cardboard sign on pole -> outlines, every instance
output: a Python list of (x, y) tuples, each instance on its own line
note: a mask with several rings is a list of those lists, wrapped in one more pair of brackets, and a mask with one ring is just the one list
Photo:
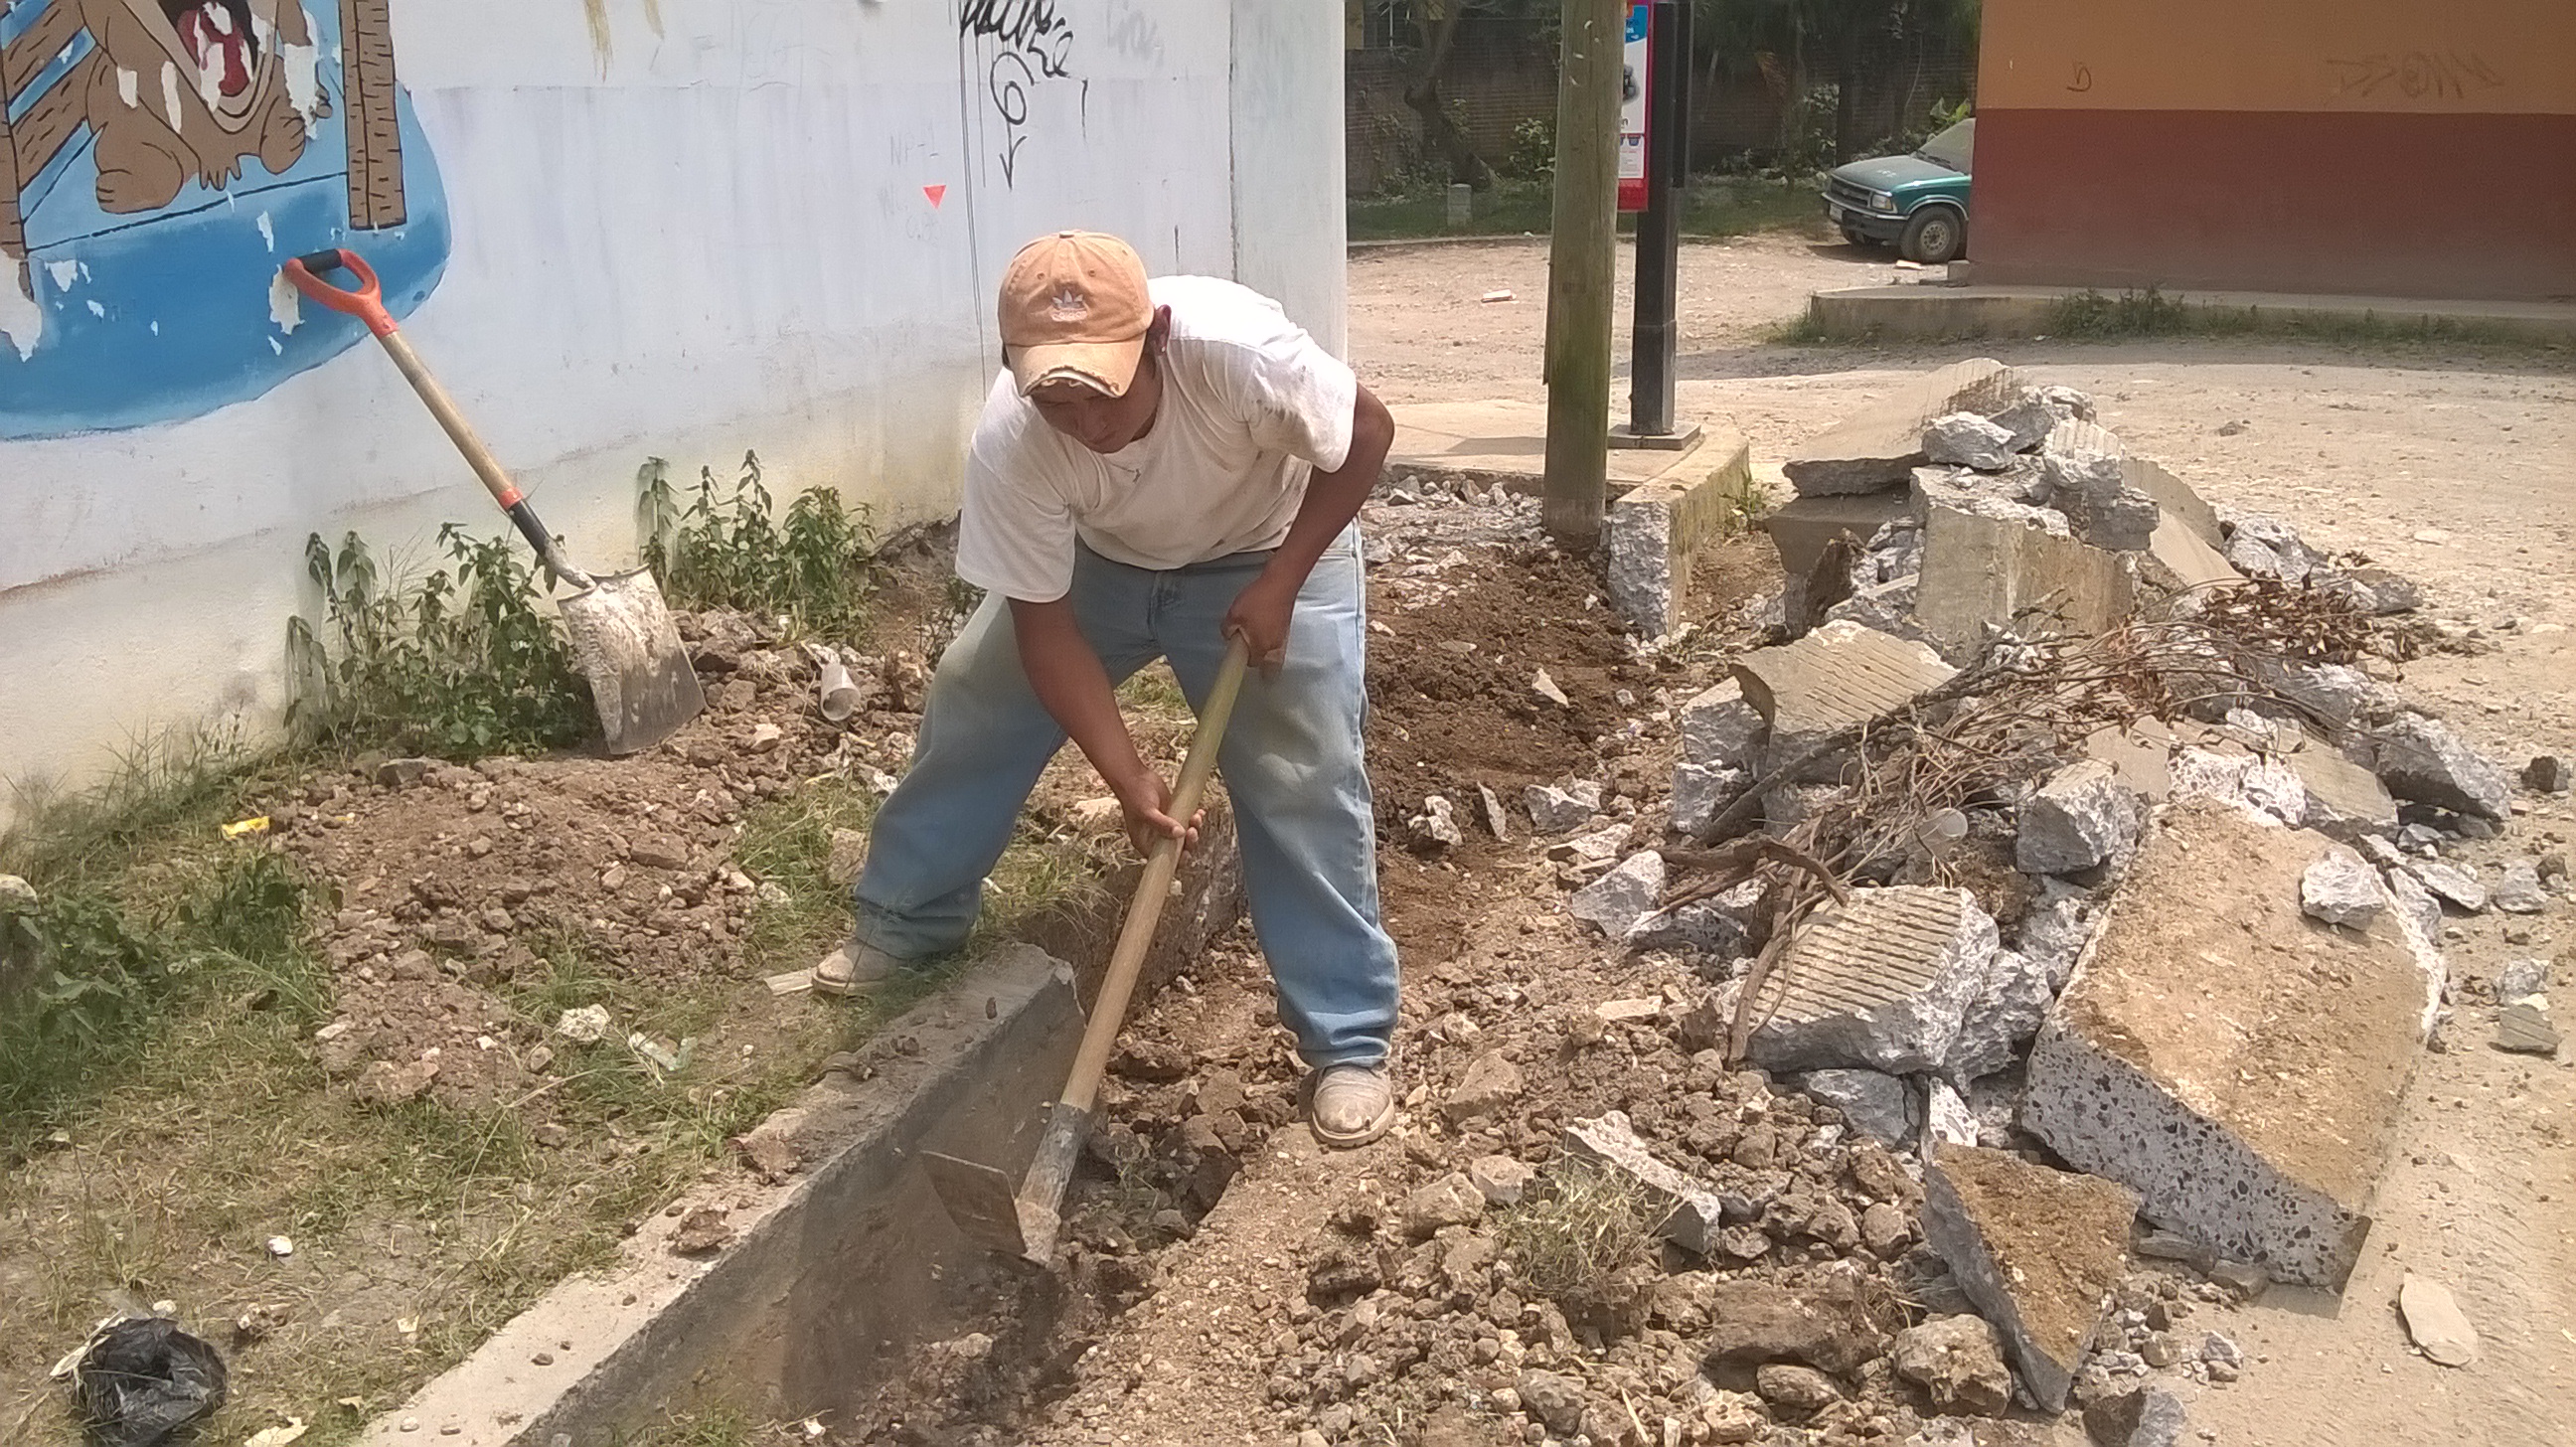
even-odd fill
[(1647, 198), (1647, 137), (1651, 81), (1649, 60), (1652, 5), (1646, 0), (1632, 0), (1625, 16), (1617, 184), (1617, 207), (1622, 213), (1643, 211)]

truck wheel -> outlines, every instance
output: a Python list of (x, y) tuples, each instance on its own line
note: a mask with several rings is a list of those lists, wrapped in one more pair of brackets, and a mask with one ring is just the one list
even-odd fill
[(1856, 227), (1847, 225), (1840, 228), (1842, 235), (1847, 242), (1855, 246), (1866, 248), (1874, 244), (1865, 232)]
[(1899, 242), (1900, 254), (1906, 259), (1925, 265), (1943, 264), (1957, 259), (1965, 250), (1965, 218), (1949, 206), (1931, 205), (1917, 210), (1909, 220)]

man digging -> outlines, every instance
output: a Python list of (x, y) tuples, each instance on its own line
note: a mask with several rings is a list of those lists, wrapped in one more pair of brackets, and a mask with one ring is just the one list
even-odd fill
[(1137, 752), (1113, 694), (1120, 681), (1162, 656), (1196, 709), (1203, 704), (1230, 638), (1241, 636), (1253, 663), (1218, 757), (1234, 808), (1253, 924), (1310, 1076), (1312, 1130), (1328, 1146), (1358, 1146), (1381, 1136), (1395, 1115), (1386, 1059), (1399, 1001), (1397, 954), (1379, 919), (1372, 795), (1363, 760), (1365, 609), (1355, 515), (1377, 479), (1394, 434), (1388, 410), (1272, 301), (1227, 280), (1147, 276), (1135, 251), (1106, 234), (1063, 232), (1029, 243), (1004, 274), (998, 310), (1006, 367), (990, 391), (968, 457), (956, 572), (988, 595), (936, 667), (911, 768), (878, 814), (854, 893), (854, 936), (813, 971), (817, 991), (846, 994), (962, 944), (1028, 792), (1068, 735), (1114, 791), (1137, 849), (1169, 835), (1194, 843), (1198, 821), (1171, 818), (1172, 784)]

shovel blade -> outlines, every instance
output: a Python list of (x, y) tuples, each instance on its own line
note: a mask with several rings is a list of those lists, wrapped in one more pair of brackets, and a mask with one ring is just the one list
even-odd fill
[(970, 1240), (993, 1251), (1016, 1256), (1026, 1252), (1016, 1196), (1016, 1183), (1004, 1172), (991, 1166), (925, 1150), (919, 1157), (949, 1217)]
[(559, 605), (576, 661), (591, 686), (611, 755), (631, 754), (663, 741), (704, 710), (704, 695), (657, 584), (648, 570), (593, 577), (593, 587), (563, 599)]

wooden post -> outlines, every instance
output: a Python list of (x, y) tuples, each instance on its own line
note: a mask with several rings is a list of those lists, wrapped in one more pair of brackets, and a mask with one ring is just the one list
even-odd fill
[(1617, 152), (1626, 0), (1564, 0), (1554, 181), (1548, 314), (1543, 373), (1548, 392), (1543, 524), (1549, 535), (1567, 543), (1588, 547), (1603, 527), (1609, 434)]
[(349, 213), (353, 230), (374, 230), (401, 226), (407, 218), (397, 101), (398, 88), (388, 0), (341, 0), (344, 99)]

